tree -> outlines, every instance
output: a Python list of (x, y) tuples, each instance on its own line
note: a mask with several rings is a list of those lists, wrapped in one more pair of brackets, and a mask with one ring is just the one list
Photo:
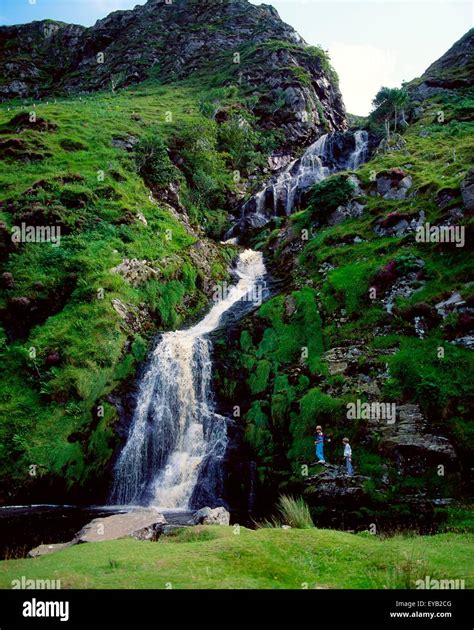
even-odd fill
[(409, 95), (406, 87), (398, 88), (394, 88), (382, 87), (376, 95), (372, 102), (373, 110), (371, 116), (376, 120), (383, 120), (384, 122), (387, 139), (390, 139), (390, 121), (392, 117), (394, 121), (393, 130), (396, 133), (399, 114), (402, 113), (402, 118), (405, 122), (405, 108), (409, 101)]

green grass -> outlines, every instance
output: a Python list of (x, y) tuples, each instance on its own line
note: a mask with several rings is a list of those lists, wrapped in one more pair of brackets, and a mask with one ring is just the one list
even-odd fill
[(473, 573), (473, 539), (468, 534), (441, 534), (436, 536), (379, 538), (368, 534), (352, 534), (330, 530), (310, 529), (303, 530), (261, 529), (254, 531), (241, 527), (206, 526), (181, 531), (177, 536), (161, 539), (158, 543), (142, 542), (129, 539), (76, 546), (43, 558), (0, 562), (0, 587), (11, 588), (11, 581), (21, 576), (31, 579), (60, 579), (62, 588), (95, 589), (121, 588), (186, 589), (194, 588), (225, 589), (263, 589), (342, 588), (355, 589), (378, 588), (415, 588), (415, 579), (423, 579), (427, 575), (441, 579), (466, 579), (466, 588), (472, 587)]
[[(56, 126), (50, 132), (26, 127), (18, 137), (23, 143), (22, 149), (39, 155), (39, 162), (9, 157), (0, 169), (0, 218), (9, 230), (22, 222), (61, 226), (61, 247), (46, 243), (23, 244), (2, 261), (3, 270), (13, 275), (14, 286), (0, 288), (0, 310), (8, 306), (11, 300), (26, 298), (47, 309), (19, 338), (7, 341), (4, 326), (0, 325), (1, 380), (0, 409), (0, 475), (12, 488), (31, 484), (28, 465), (35, 463), (40, 473), (71, 487), (101, 476), (116, 444), (113, 428), (118, 413), (105, 397), (133, 376), (155, 331), (176, 328), (203, 311), (209, 302), (202, 286), (226, 279), (228, 266), (236, 249), (218, 246), (205, 235), (219, 237), (228, 220), (218, 201), (232, 188), (232, 150), (222, 138), (218, 147), (217, 126), (200, 111), (200, 104), (209, 94), (208, 88), (177, 85), (160, 86), (151, 81), (135, 89), (64, 99), (52, 99), (34, 104), (35, 116)], [(111, 270), (127, 258), (148, 261), (158, 274), (136, 287)], [(161, 189), (175, 174), (181, 183), (180, 194), (196, 233), (192, 234), (169, 209)], [(134, 153), (113, 146), (113, 140), (130, 136), (154, 140), (139, 144), (138, 150), (158, 150), (152, 176), (138, 164)], [(0, 105), (1, 141), (18, 138), (9, 121), (20, 113), (30, 114), (34, 107), (14, 102)], [(120, 318), (111, 301), (118, 300), (146, 317), (139, 331)], [(239, 102), (238, 95), (223, 89), (217, 94), (220, 106)], [(198, 240), (205, 245), (202, 267), (196, 262), (193, 247)], [(182, 171), (172, 166), (166, 152), (180, 158)], [(52, 352), (60, 356), (55, 366), (47, 363)], [(156, 203), (149, 199), (149, 187), (154, 183)], [(95, 416), (98, 406), (105, 408), (103, 418)], [(197, 140), (205, 138), (207, 143), (198, 146)], [(141, 346), (141, 352), (126, 351)]]

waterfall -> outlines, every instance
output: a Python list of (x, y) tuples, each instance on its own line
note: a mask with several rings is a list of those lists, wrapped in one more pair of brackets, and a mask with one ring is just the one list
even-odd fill
[(292, 161), (283, 171), (272, 178), (267, 185), (242, 206), (240, 219), (236, 226), (227, 233), (229, 237), (251, 228), (260, 227), (266, 224), (271, 216), (289, 215), (293, 212), (294, 208), (300, 206), (305, 194), (315, 184), (323, 180), (333, 173), (343, 170), (354, 170), (367, 160), (369, 152), (368, 148), (369, 144), (368, 132), (361, 130), (353, 132), (336, 132), (325, 134), (307, 148), (301, 158)]
[(357, 169), (359, 165), (366, 161), (368, 156), (368, 133), (362, 130), (358, 130), (354, 133), (355, 145), (355, 150), (350, 156), (347, 167), (349, 170), (353, 170)]
[(260, 303), (263, 297), (265, 270), (262, 253), (246, 250), (239, 257), (236, 269), (237, 283), (220, 294), (209, 312), (197, 325), (184, 330), (164, 333), (154, 349), (139, 386), (136, 405), (129, 431), (128, 439), (116, 463), (113, 487), (109, 502), (121, 505), (152, 505), (162, 508), (184, 509), (192, 506), (192, 497), (198, 483), (212, 488), (216, 480), (202, 477), (216, 474), (216, 470), (225, 453), (227, 444), (227, 420), (214, 411), (211, 381), (212, 375), (211, 342), (207, 336), (221, 325), (224, 314), (240, 301), (251, 305)]
[(274, 203), (274, 214), (278, 214), (278, 201), (282, 200), (286, 216), (292, 213), (297, 191), (308, 188), (320, 181), (329, 175), (329, 169), (323, 166), (321, 159), (325, 152), (327, 137), (327, 133), (321, 137), (306, 150), (300, 160), (294, 161), (280, 174), (272, 185), (272, 191)]

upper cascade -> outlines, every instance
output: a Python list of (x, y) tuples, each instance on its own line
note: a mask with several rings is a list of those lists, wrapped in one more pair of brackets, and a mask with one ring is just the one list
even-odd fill
[(294, 160), (285, 168), (266, 183), (265, 187), (254, 195), (242, 206), (240, 220), (227, 236), (233, 236), (240, 233), (248, 228), (260, 227), (266, 224), (272, 216), (289, 215), (304, 202), (307, 193), (312, 186), (335, 172), (343, 170), (355, 170), (369, 158), (369, 134), (363, 130), (336, 132), (329, 134), (324, 134), (315, 142), (308, 147), (300, 158)]

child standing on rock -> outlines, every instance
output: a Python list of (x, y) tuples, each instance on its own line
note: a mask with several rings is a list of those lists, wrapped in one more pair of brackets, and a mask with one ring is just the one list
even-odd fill
[(348, 438), (343, 438), (344, 450), (344, 456), (346, 465), (346, 469), (347, 473), (349, 476), (353, 476), (352, 459), (352, 450)]
[(322, 428), (319, 424), (316, 428), (316, 435), (315, 440), (317, 464), (325, 464), (324, 455), (324, 436)]

